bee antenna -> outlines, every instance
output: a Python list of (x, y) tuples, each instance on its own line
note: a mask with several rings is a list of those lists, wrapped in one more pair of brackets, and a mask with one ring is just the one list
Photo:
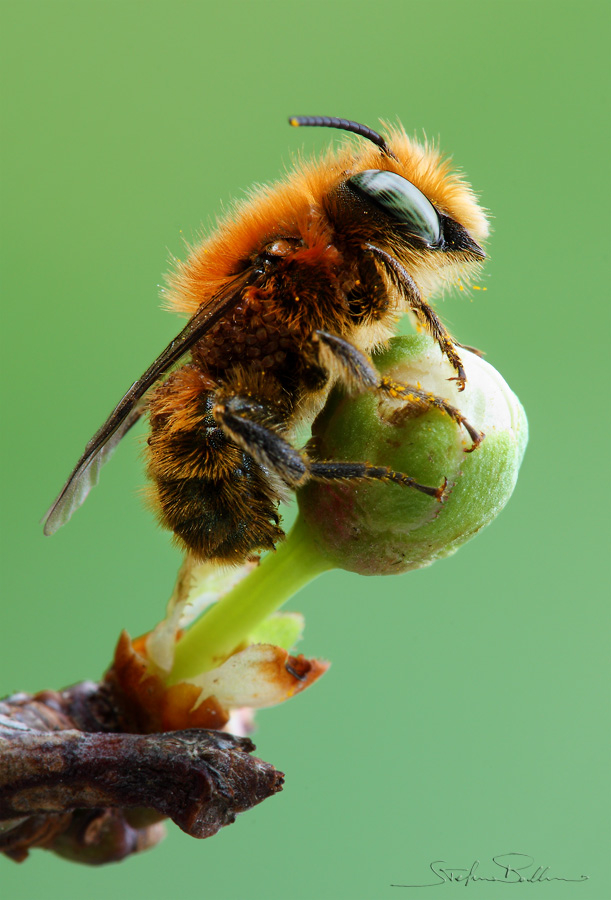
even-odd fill
[(397, 158), (381, 135), (372, 129), (356, 122), (335, 117), (307, 116), (293, 116), (288, 119), (290, 125), (296, 127), (302, 126), (315, 127), (328, 127), (346, 131), (363, 137), (369, 140), (378, 146), (383, 154), (391, 158), (396, 160)]

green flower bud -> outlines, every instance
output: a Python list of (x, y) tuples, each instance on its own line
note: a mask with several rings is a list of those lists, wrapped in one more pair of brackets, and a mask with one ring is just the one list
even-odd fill
[(438, 347), (427, 335), (393, 338), (387, 351), (374, 358), (379, 371), (393, 380), (425, 388), (457, 407), (468, 422), (487, 436), (475, 452), (468, 434), (447, 415), (436, 409), (407, 417), (401, 413), (401, 401), (382, 401), (370, 392), (354, 397), (337, 388), (315, 423), (313, 431), (317, 459), (364, 461), (376, 466), (386, 466), (415, 478), (421, 484), (438, 488), (447, 478), (447, 488), (443, 502), (407, 487), (377, 481), (309, 482), (298, 494), (300, 514), (318, 551), (334, 566), (362, 574), (396, 574), (425, 566), (451, 554), (492, 520), (506, 504), (514, 488), (527, 441), (527, 421), (521, 404), (496, 370), (484, 360), (464, 348), (460, 352), (467, 374), (466, 390), (459, 393), (445, 361), (440, 361)]
[[(506, 504), (514, 488), (527, 440), (527, 422), (522, 406), (498, 373), (478, 356), (461, 348), (461, 357), (468, 377), (465, 391), (458, 392), (449, 364), (440, 358), (438, 347), (428, 336), (414, 336), (392, 339), (389, 349), (374, 360), (379, 371), (395, 382), (422, 387), (455, 406), (471, 427), (471, 433), (485, 432), (485, 439), (472, 453), (473, 441), (465, 427), (435, 407), (422, 414), (410, 413), (399, 398), (380, 400), (379, 394), (364, 393), (356, 397), (336, 388), (313, 426), (314, 457), (319, 460), (365, 462), (411, 476), (420, 484), (437, 490), (445, 483), (442, 500), (409, 487), (377, 480), (310, 482), (298, 492), (299, 516), (287, 539), (254, 568), (246, 567), (233, 586), (207, 570), (195, 579), (179, 578), (181, 609), (171, 604), (167, 622), (155, 631), (148, 649), (166, 673), (166, 682), (172, 686), (188, 680), (202, 688), (222, 675), (227, 691), (233, 690), (236, 665), (248, 664), (253, 672), (239, 674), (245, 689), (259, 678), (252, 668), (266, 661), (255, 657), (274, 633), (286, 653), (297, 633), (276, 621), (273, 612), (310, 580), (335, 567), (363, 574), (395, 574), (424, 566), (450, 554), (492, 520)], [(181, 617), (187, 609), (189, 620), (204, 609), (204, 614), (173, 644), (186, 622)], [(312, 659), (309, 663), (313, 681), (325, 670), (326, 664)], [(252, 703), (243, 695), (239, 702)]]

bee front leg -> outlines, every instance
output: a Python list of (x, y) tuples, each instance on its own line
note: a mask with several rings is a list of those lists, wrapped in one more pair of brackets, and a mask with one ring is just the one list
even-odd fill
[(460, 358), (455, 348), (457, 345), (430, 305), (424, 300), (414, 280), (404, 267), (391, 254), (372, 244), (365, 245), (382, 263), (392, 279), (405, 297), (409, 305), (410, 310), (416, 317), (418, 321), (434, 339), (456, 372), (456, 376), (450, 379), (456, 381), (460, 391), (464, 390), (466, 383), (466, 374)]
[(381, 466), (375, 466), (365, 462), (325, 461), (316, 462), (311, 460), (306, 452), (297, 450), (269, 425), (256, 420), (258, 410), (253, 406), (251, 418), (245, 409), (246, 401), (239, 397), (233, 397), (225, 403), (219, 403), (213, 410), (213, 416), (229, 438), (249, 454), (274, 477), (293, 490), (297, 489), (311, 479), (327, 481), (332, 480), (353, 480), (373, 479), (413, 488), (440, 501), (444, 500), (447, 480), (438, 488), (422, 485), (409, 475)]
[(380, 375), (370, 359), (349, 342), (337, 336), (321, 331), (316, 331), (313, 336), (314, 344), (325, 348), (340, 366), (346, 380), (350, 386), (358, 390), (373, 390), (393, 400), (403, 401), (403, 406), (396, 412), (401, 416), (413, 413), (423, 413), (433, 407), (441, 411), (466, 430), (473, 442), (467, 452), (475, 451), (485, 436), (468, 422), (458, 409), (439, 396), (415, 386), (405, 384)]

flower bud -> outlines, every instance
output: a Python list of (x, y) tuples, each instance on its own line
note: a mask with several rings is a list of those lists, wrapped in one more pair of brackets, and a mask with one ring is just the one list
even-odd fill
[(401, 405), (401, 400), (382, 400), (371, 392), (354, 397), (337, 388), (313, 426), (315, 455), (318, 460), (366, 461), (375, 466), (384, 466), (413, 477), (419, 484), (438, 488), (448, 480), (442, 501), (409, 487), (374, 480), (310, 482), (298, 493), (299, 511), (319, 552), (334, 566), (362, 574), (396, 574), (425, 566), (449, 555), (498, 515), (512, 494), (528, 437), (527, 421), (521, 404), (497, 371), (483, 359), (465, 349), (459, 350), (467, 375), (466, 389), (459, 393), (448, 363), (440, 358), (438, 346), (426, 335), (393, 338), (388, 350), (374, 358), (378, 370), (395, 381), (424, 388), (454, 405), (472, 427), (486, 434), (482, 444), (471, 453), (472, 441), (465, 429), (438, 408), (415, 414)]

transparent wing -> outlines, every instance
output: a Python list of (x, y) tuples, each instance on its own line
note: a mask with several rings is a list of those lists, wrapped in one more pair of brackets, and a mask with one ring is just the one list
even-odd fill
[(111, 456), (118, 443), (147, 410), (145, 395), (153, 385), (201, 339), (241, 299), (244, 288), (256, 280), (252, 268), (247, 270), (222, 288), (191, 318), (185, 327), (135, 383), (129, 389), (109, 417), (88, 443), (85, 450), (59, 495), (42, 520), (45, 535), (51, 535), (67, 522), (85, 500), (91, 488), (97, 484), (101, 467)]

